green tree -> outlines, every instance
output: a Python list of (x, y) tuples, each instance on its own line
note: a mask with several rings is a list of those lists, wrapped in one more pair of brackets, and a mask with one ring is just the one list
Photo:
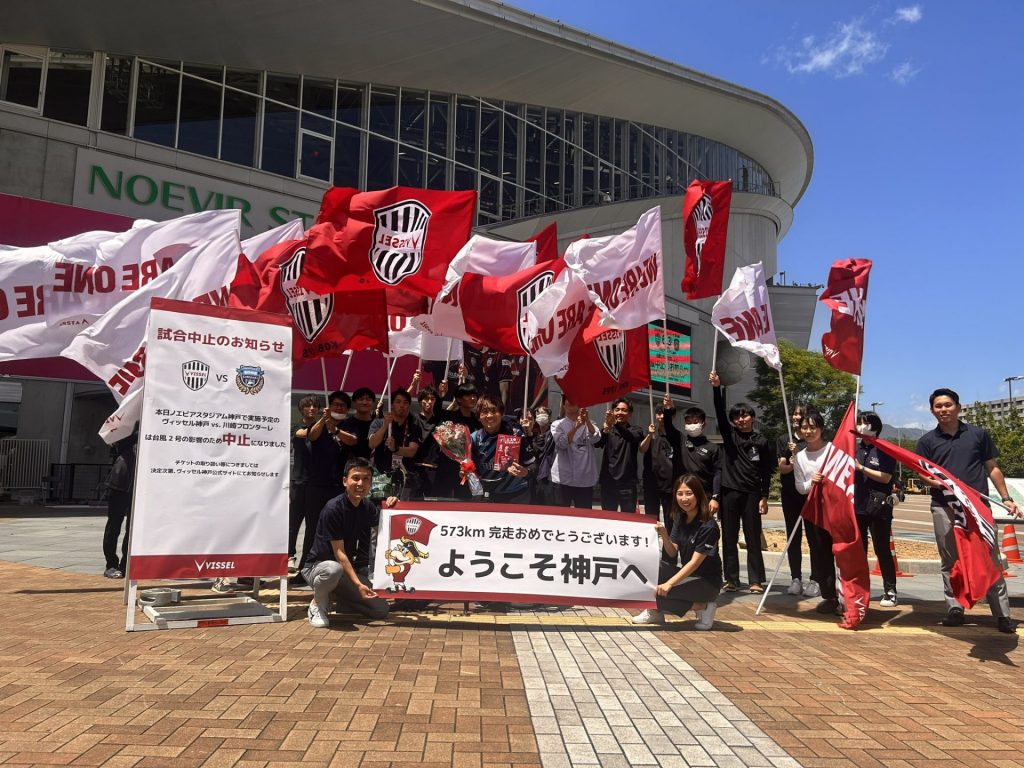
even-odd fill
[[(853, 375), (835, 369), (827, 363), (821, 354), (801, 349), (784, 340), (780, 340), (779, 346), (788, 404), (791, 410), (798, 403), (816, 408), (825, 419), (827, 434), (833, 434), (855, 394), (856, 381)], [(749, 398), (759, 405), (759, 430), (770, 438), (785, 434), (788, 417), (784, 412), (778, 373), (759, 358), (756, 364), (756, 385)]]
[(981, 402), (965, 407), (962, 416), (963, 420), (984, 428), (988, 431), (999, 451), (999, 465), (1006, 477), (1024, 477), (1024, 420), (1019, 411), (1013, 409), (1007, 417), (1001, 420), (995, 418), (988, 407)]

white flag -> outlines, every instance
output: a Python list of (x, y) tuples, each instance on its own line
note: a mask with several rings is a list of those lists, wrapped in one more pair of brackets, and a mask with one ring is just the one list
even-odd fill
[(405, 355), (412, 355), (422, 360), (461, 360), (463, 355), (462, 341), (432, 335), (420, 330), (413, 325), (410, 318), (398, 315), (389, 315), (389, 354), (394, 357)]
[(283, 242), (302, 239), (305, 237), (302, 220), (296, 219), (282, 225), (242, 241), (243, 251), (250, 262), (255, 263), (259, 256), (268, 249)]
[(413, 317), (413, 325), (431, 335), (473, 342), (466, 330), (459, 299), (459, 288), (463, 274), (472, 273), (489, 276), (503, 276), (510, 275), (536, 264), (537, 252), (535, 242), (504, 241), (474, 235), (454, 257), (447, 270), (445, 285), (432, 303), (430, 313)]
[(141, 389), (145, 368), (145, 342), (151, 299), (157, 297), (212, 303), (226, 303), (227, 288), (233, 280), (242, 251), (237, 231), (229, 231), (221, 234), (215, 239), (193, 248), (166, 272), (123, 300), (87, 329), (74, 338), (61, 355), (77, 361), (106, 383), (119, 403), (135, 390)]
[(665, 302), (660, 207), (655, 207), (642, 215), (635, 226), (618, 235), (573, 241), (566, 249), (565, 258), (567, 265), (581, 277), (589, 290), (593, 301), (602, 311), (601, 326), (626, 330), (643, 326), (650, 322), (659, 321), (665, 316)]
[(525, 309), (529, 355), (534, 359), (545, 376), (560, 376), (567, 371), (569, 352), (575, 338), (586, 324), (594, 305), (586, 285), (578, 274), (570, 269), (565, 269), (545, 291)]
[(129, 230), (98, 243), (92, 251), (93, 261), (89, 261), (89, 249), (81, 247), (80, 238), (72, 238), (73, 247), (66, 241), (57, 241), (49, 245), (63, 257), (55, 263), (46, 294), (48, 302), (46, 321), (52, 326), (71, 320), (78, 322), (95, 320), (121, 301), (125, 295), (143, 288), (169, 269), (195, 247), (229, 233), (238, 235), (241, 222), (239, 209), (227, 209), (201, 212), (158, 223), (138, 222)]
[(751, 352), (764, 359), (767, 364), (778, 371), (782, 368), (764, 273), (763, 265), (760, 262), (737, 269), (728, 288), (715, 303), (712, 312), (712, 324), (730, 339), (731, 344)]
[(144, 389), (139, 387), (128, 394), (121, 402), (118, 407), (105, 421), (98, 433), (105, 443), (111, 445), (131, 435), (141, 417)]

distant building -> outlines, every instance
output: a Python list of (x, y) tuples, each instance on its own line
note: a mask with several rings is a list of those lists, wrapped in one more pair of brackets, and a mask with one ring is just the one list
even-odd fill
[[(975, 403), (974, 405), (984, 406), (991, 414), (996, 421), (1002, 421), (1010, 415), (1011, 411), (1011, 402), (1009, 398), (995, 400)], [(1014, 397), (1012, 406), (1024, 419), (1024, 396), (1020, 397)]]

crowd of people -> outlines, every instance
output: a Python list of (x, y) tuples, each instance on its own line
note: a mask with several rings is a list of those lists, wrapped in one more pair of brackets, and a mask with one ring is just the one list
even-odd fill
[[(811, 405), (799, 404), (790, 413), (793, 438), (770, 441), (757, 427), (756, 409), (743, 401), (728, 407), (718, 374), (709, 374), (721, 444), (705, 436), (706, 412), (696, 406), (684, 409), (680, 431), (671, 398), (666, 394), (646, 429), (633, 423), (634, 409), (629, 399), (618, 399), (596, 423), (589, 410), (563, 398), (557, 420), (547, 407), (509, 413), (501, 394), (481, 393), (463, 368), (447, 403), (448, 382), (419, 388), (419, 371), (410, 389), (392, 390), (388, 409), (369, 388), (331, 392), (325, 405), (315, 394), (302, 398), (293, 434), (288, 546), (292, 588), (312, 588), (309, 621), (315, 627), (328, 627), (330, 604), (377, 618), (395, 608), (370, 588), (372, 532), (379, 522), (379, 508), (404, 500), (453, 500), (520, 505), (543, 505), (592, 509), (596, 494), (602, 510), (646, 514), (653, 518), (663, 545), (656, 608), (645, 610), (632, 619), (637, 624), (664, 623), (666, 614), (696, 613), (698, 630), (711, 629), (720, 593), (764, 593), (767, 578), (760, 544), (773, 474), (779, 472), (786, 531), (794, 539), (788, 550), (789, 595), (822, 598), (815, 610), (826, 615), (843, 614), (829, 532), (800, 517), (804, 501), (821, 474), (828, 446), (825, 420)], [(958, 395), (941, 388), (929, 400), (938, 425), (919, 440), (918, 451), (985, 495), (989, 477), (1013, 514), (1021, 514), (1008, 494), (993, 442), (985, 430), (961, 421)], [(858, 441), (854, 503), (864, 548), (872, 541), (883, 583), (880, 607), (897, 607), (896, 569), (891, 550), (896, 462), (867, 441)], [(932, 512), (948, 609), (945, 625), (961, 624), (965, 613), (954, 597), (950, 579), (957, 557), (953, 528), (955, 512), (938, 487), (932, 487)], [(450, 457), (434, 437), (444, 421), (465, 426), (482, 495), (473, 496), (456, 459)], [(109, 576), (123, 578), (124, 556), (116, 553), (117, 533), (126, 512), (122, 494), (113, 496), (104, 544)], [(1002, 578), (990, 589), (988, 600), (1001, 632), (1015, 632)], [(883, 423), (875, 411), (857, 414), (857, 431), (879, 437)], [(739, 531), (746, 541), (746, 586), (740, 581)], [(804, 579), (800, 526), (806, 535), (811, 569)], [(237, 585), (222, 579), (213, 589), (230, 592)]]

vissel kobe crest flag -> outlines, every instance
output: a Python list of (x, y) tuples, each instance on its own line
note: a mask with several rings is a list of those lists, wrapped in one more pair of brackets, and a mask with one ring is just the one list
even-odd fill
[(714, 182), (694, 180), (687, 189), (683, 207), (684, 229), (684, 246), (686, 254), (685, 273), (681, 288), (691, 300), (721, 295), (726, 251), (727, 234), (733, 184), (729, 181)]
[(998, 556), (996, 529), (991, 511), (974, 488), (962, 482), (941, 467), (928, 461), (908, 450), (881, 439), (864, 436), (862, 438), (914, 471), (942, 484), (943, 502), (955, 512), (954, 535), (958, 557), (950, 572), (950, 583), (955, 598), (966, 609), (973, 607), (1001, 577), (1001, 571), (993, 559), (994, 554)]
[(820, 469), (822, 480), (813, 485), (802, 510), (802, 517), (828, 532), (832, 539), (832, 549), (840, 578), (845, 607), (843, 627), (853, 629), (864, 619), (870, 599), (870, 579), (866, 552), (862, 544), (854, 508), (854, 488), (856, 468), (855, 417), (854, 404), (851, 403), (833, 441), (827, 444), (825, 456)]
[(872, 263), (869, 259), (846, 259), (837, 261), (831, 267), (826, 288), (819, 300), (832, 310), (831, 329), (822, 336), (822, 349), (824, 357), (834, 368), (856, 375), (860, 375), (864, 345), (864, 328), (869, 275)]
[(309, 231), (308, 248), (314, 255), (300, 281), (301, 288), (323, 294), (331, 292), (391, 288), (433, 299), (443, 286), (447, 268), (452, 259), (469, 238), (475, 212), (476, 192), (451, 192), (395, 187), (387, 190), (356, 193), (337, 210), (344, 212), (343, 221), (318, 223)]
[(647, 326), (624, 331), (600, 326), (600, 311), (595, 309), (586, 327), (576, 337), (570, 349), (567, 373), (557, 380), (566, 397), (574, 404), (583, 407), (612, 401), (638, 389), (650, 386), (650, 367)]

